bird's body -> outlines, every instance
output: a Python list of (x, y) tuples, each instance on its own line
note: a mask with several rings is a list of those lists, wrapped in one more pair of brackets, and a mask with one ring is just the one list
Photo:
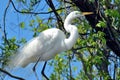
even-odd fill
[(60, 30), (56, 28), (49, 29), (44, 31), (39, 34), (40, 35), (36, 37), (31, 40), (27, 43), (21, 48), (17, 51), (17, 53), (10, 61), (10, 65), (15, 66), (15, 67), (18, 66), (24, 67), (31, 63), (37, 62), (37, 61), (40, 57), (40, 61), (46, 61), (51, 59), (55, 57), (56, 54), (61, 52), (64, 51), (71, 49), (72, 47), (75, 43), (78, 38), (78, 30), (76, 26), (72, 25), (71, 26), (71, 21), (76, 18), (81, 16), (80, 12), (78, 11), (74, 11), (70, 13), (65, 20), (64, 25), (65, 30), (69, 33), (70, 33), (70, 35), (67, 39), (64, 33)]
[(15, 57), (15, 59), (13, 59), (12, 64), (14, 63), (14, 66), (20, 66), (24, 67), (28, 65), (29, 63), (33, 63), (37, 61), (40, 56), (40, 60), (42, 61), (46, 61), (51, 59), (58, 53), (62, 51), (60, 50), (65, 51), (66, 49), (64, 42), (65, 37), (64, 33), (60, 30), (56, 28), (51, 28), (53, 29), (49, 29), (44, 31), (39, 34), (40, 35), (36, 37), (31, 40), (22, 47), (18, 52)]

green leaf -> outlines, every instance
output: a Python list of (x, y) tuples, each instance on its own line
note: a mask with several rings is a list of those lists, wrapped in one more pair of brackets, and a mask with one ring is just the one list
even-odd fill
[(108, 16), (115, 17), (119, 17), (120, 16), (118, 11), (116, 10), (111, 9), (107, 9), (106, 11), (105, 9), (105, 15)]
[(19, 24), (20, 28), (24, 29), (25, 28), (25, 24), (26, 23), (22, 22)]
[(23, 2), (21, 3), (26, 4), (26, 0), (17, 0), (17, 2)]
[(23, 38), (19, 41), (17, 42), (19, 43), (23, 43), (23, 44), (27, 42), (25, 38)]
[(16, 37), (12, 37), (14, 38), (10, 38), (12, 39), (9, 41), (14, 42), (16, 41)]
[(106, 28), (104, 27), (106, 27), (106, 23), (102, 21), (98, 21), (100, 22), (96, 24), (98, 25), (95, 26), (100, 27)]
[(32, 26), (30, 27), (34, 26), (35, 20), (30, 20), (29, 26)]
[(78, 68), (75, 66), (73, 67), (73, 71), (77, 71)]
[(22, 9), (21, 12), (23, 13), (28, 12), (30, 11), (26, 9)]
[(42, 23), (42, 20), (38, 17), (40, 16), (36, 16), (36, 20), (38, 23)]

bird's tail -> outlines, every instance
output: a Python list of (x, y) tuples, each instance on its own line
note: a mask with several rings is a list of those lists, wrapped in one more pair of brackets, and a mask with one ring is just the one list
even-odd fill
[(24, 59), (25, 59), (25, 55), (22, 53), (19, 52), (13, 55), (9, 58), (8, 67), (11, 69), (18, 67), (23, 67)]

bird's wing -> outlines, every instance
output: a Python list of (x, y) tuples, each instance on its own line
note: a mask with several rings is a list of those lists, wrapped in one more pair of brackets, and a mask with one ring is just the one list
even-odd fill
[[(18, 50), (17, 55), (16, 53), (12, 59), (11, 58), (10, 65), (15, 66), (25, 66), (31, 62), (37, 61), (36, 60), (36, 59), (44, 54), (44, 53), (49, 52), (49, 49), (50, 51), (55, 44), (56, 41), (57, 43), (57, 37), (56, 39), (57, 33), (50, 31), (52, 32), (48, 31), (45, 31), (41, 33), (40, 34), (39, 36), (34, 38), (27, 43), (21, 48)], [(53, 34), (54, 33), (56, 34)]]

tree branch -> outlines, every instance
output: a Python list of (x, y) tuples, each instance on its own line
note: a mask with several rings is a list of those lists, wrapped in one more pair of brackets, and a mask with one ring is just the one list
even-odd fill
[(57, 21), (58, 25), (61, 30), (65, 30), (63, 26), (64, 26), (63, 23), (63, 22), (60, 16), (57, 12), (53, 3), (52, 0), (46, 0), (46, 2), (50, 7), (54, 13), (57, 19)]
[(93, 46), (84, 46), (84, 47), (72, 48), (73, 51), (79, 50), (85, 48), (96, 48)]
[[(11, 2), (13, 7), (15, 11), (19, 13), (30, 14), (36, 14), (34, 15), (41, 14), (48, 14), (53, 12), (55, 11), (43, 12), (34, 12), (28, 11), (24, 12), (26, 11), (21, 11), (16, 8), (14, 2), (11, 0), (9, 1)], [(65, 7), (57, 9), (55, 10), (58, 11), (66, 8), (63, 8)], [(71, 7), (72, 6), (68, 6), (67, 8)]]
[(87, 67), (86, 62), (83, 57), (82, 53), (79, 53), (75, 51), (74, 53), (78, 55), (80, 58), (81, 59), (84, 71), (87, 76), (88, 79), (91, 80), (92, 80), (92, 78), (91, 74), (87, 71)]
[(9, 1), (6, 8), (5, 8), (3, 20), (3, 27), (4, 27), (3, 31), (4, 35), (3, 33), (4, 36), (3, 37), (5, 41), (5, 44), (6, 42), (9, 46), (9, 41), (7, 39), (6, 26), (6, 17), (7, 11), (9, 7), (10, 3), (10, 1)]
[(21, 80), (26, 80), (17, 76), (15, 76), (4, 70), (0, 68), (0, 71), (8, 75), (13, 78)]
[[(83, 12), (88, 11), (95, 12), (93, 13), (95, 14), (86, 16), (86, 18), (89, 22), (92, 28), (95, 29), (96, 33), (97, 31), (101, 31), (105, 33), (105, 36), (104, 36), (106, 40), (106, 43), (107, 47), (111, 49), (116, 55), (120, 57), (120, 44), (119, 40), (115, 38), (113, 31), (111, 31), (112, 26), (110, 26), (112, 25), (108, 23), (112, 23), (111, 22), (108, 17), (107, 19), (105, 15), (102, 15), (101, 17), (102, 12), (99, 11), (99, 5), (100, 7), (98, 0), (94, 0), (96, 1), (93, 3), (91, 1), (91, 3), (87, 0), (82, 0), (84, 1), (80, 0), (82, 1), (76, 0), (72, 0), (72, 2)], [(96, 27), (96, 25), (99, 21), (103, 19), (104, 18), (106, 20), (107, 24), (106, 28), (100, 28)]]

